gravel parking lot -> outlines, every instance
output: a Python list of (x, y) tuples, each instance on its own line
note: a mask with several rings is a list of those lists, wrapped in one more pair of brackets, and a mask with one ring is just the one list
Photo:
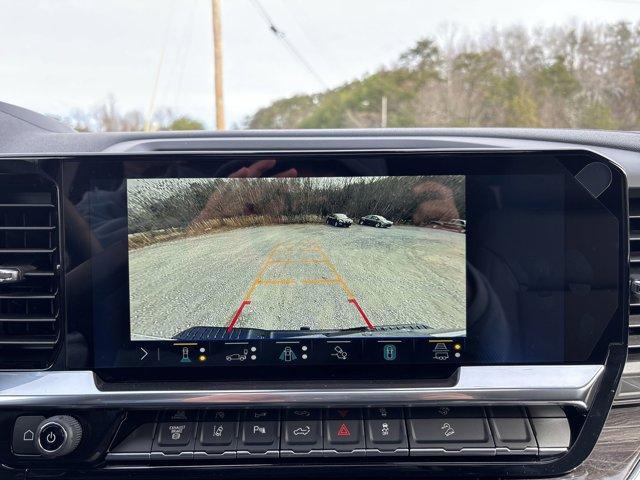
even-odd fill
[(365, 326), (367, 321), (374, 325), (426, 324), (433, 328), (459, 330), (465, 328), (465, 234), (409, 226), (384, 229), (354, 225), (348, 228), (306, 224), (244, 228), (157, 244), (130, 251), (131, 331), (134, 338), (169, 338), (193, 326), (229, 326), (242, 304), (242, 311), (237, 317), (234, 328), (250, 327), (274, 330), (294, 330), (303, 327), (314, 329), (335, 329)]

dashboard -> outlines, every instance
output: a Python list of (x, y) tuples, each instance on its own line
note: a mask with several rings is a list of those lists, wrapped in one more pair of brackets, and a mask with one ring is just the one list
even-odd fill
[(157, 478), (290, 477), (337, 478), (444, 477), (554, 477), (632, 478), (640, 455), (640, 341), (635, 261), (640, 229), (640, 166), (636, 135), (577, 132), (429, 130), (194, 134), (76, 134), (32, 113), (5, 106), (1, 119), (9, 135), (0, 142), (0, 427), (0, 460), (3, 472), (16, 478)]

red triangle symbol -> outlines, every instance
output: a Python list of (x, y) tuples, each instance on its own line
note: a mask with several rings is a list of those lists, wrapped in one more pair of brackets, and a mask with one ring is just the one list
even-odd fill
[(349, 411), (350, 410), (338, 410), (339, 415), (343, 418), (344, 418), (348, 415)]
[(351, 435), (350, 431), (347, 426), (347, 425), (343, 423), (340, 427), (337, 433), (338, 436), (349, 436)]

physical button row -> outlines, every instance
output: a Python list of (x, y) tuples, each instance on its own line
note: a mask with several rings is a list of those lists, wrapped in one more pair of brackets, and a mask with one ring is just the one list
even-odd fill
[(182, 411), (166, 412), (157, 425), (151, 423), (143, 424), (112, 449), (108, 458), (112, 460), (169, 460), (304, 457), (377, 456), (445, 456), (548, 455), (563, 453), (570, 446), (571, 434), (566, 416), (560, 407), (538, 407), (527, 410), (516, 407), (488, 408), (440, 407), (407, 409), (383, 407), (375, 408), (296, 409), (232, 410)]

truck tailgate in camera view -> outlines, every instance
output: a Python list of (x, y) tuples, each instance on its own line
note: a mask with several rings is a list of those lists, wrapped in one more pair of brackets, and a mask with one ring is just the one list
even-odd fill
[[(272, 338), (319, 335), (358, 336), (464, 335), (466, 325), (465, 280), (465, 235), (463, 231), (432, 228), (434, 221), (457, 221), (465, 219), (465, 180), (463, 176), (225, 179), (141, 179), (127, 180), (129, 236), (129, 274), (131, 339), (178, 339), (192, 327), (213, 327), (227, 335), (251, 328)], [(377, 216), (392, 224), (394, 228), (373, 228), (357, 220), (348, 228), (334, 228), (337, 213), (339, 218), (358, 219)]]

